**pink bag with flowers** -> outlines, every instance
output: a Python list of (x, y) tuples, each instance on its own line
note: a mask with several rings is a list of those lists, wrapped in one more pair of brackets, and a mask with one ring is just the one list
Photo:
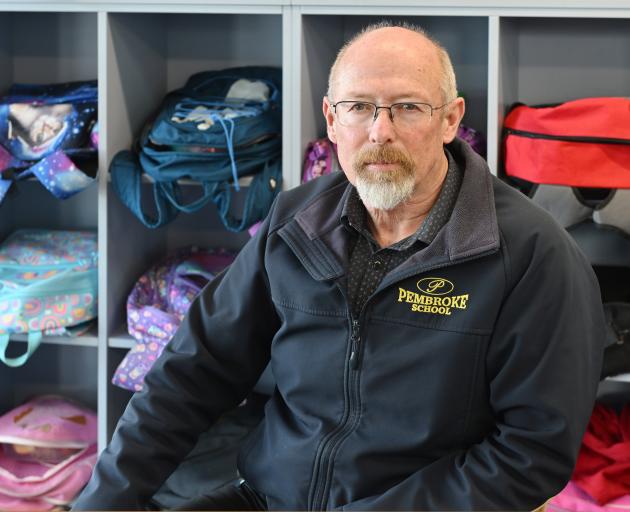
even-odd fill
[(55, 507), (69, 504), (78, 494), (88, 481), (97, 458), (97, 422), (95, 412), (59, 396), (40, 396), (0, 416), (0, 510), (15, 511), (46, 511)]

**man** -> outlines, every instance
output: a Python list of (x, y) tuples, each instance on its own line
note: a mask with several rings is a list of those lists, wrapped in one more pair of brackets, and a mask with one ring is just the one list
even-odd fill
[(569, 478), (593, 404), (601, 364), (604, 324), (597, 283), (588, 263), (567, 235), (541, 210), (490, 174), (484, 161), (454, 135), (465, 111), (447, 53), (417, 29), (379, 25), (370, 27), (343, 48), (332, 70), (323, 109), (330, 139), (337, 144), (343, 174), (327, 176), (280, 195), (257, 235), (246, 245), (233, 265), (202, 292), (170, 345), (147, 378), (145, 390), (133, 397), (76, 508), (99, 509), (141, 508), (215, 418), (244, 399), (269, 361), (276, 385), (262, 421), (240, 450), (239, 469), (246, 483), (207, 497), (206, 504), (221, 510), (234, 506), (234, 491), (241, 494), (240, 508), (384, 510), (531, 510), (562, 489)]

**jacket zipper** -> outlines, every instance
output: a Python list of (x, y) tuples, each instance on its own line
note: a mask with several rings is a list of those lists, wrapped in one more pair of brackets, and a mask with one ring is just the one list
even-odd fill
[(630, 139), (607, 138), (603, 137), (579, 136), (566, 136), (546, 134), (541, 133), (518, 130), (510, 128), (506, 128), (503, 132), (507, 135), (512, 135), (536, 139), (541, 139), (563, 141), (583, 143), (594, 143), (613, 144), (630, 145)]
[[(359, 385), (360, 368), (359, 363), (360, 357), (360, 333), (361, 323), (349, 313), (351, 329), (350, 342), (350, 353), (344, 374), (344, 411), (340, 422), (322, 441), (317, 451), (314, 464), (311, 488), (309, 495), (308, 510), (324, 510), (327, 504), (327, 499), (332, 478), (332, 463), (341, 444), (354, 429), (358, 423), (360, 406)], [(427, 272), (484, 257), (496, 251), (492, 250), (461, 259), (456, 262), (451, 261), (419, 269), (414, 269), (409, 275)], [(360, 315), (360, 319), (367, 304), (376, 294), (400, 280), (409, 276), (404, 272), (397, 276), (383, 287), (379, 286), (375, 292), (368, 298)], [(347, 303), (347, 298), (342, 288), (338, 286)]]
[(351, 369), (356, 370), (358, 369), (358, 358), (360, 337), (359, 330), (359, 321), (353, 318), (352, 323), (351, 346), (351, 353), (349, 361)]
[[(350, 324), (350, 352), (345, 366), (343, 387), (344, 391), (344, 408), (342, 417), (338, 425), (327, 435), (318, 448), (313, 469), (313, 482), (311, 486), (312, 491), (309, 496), (308, 510), (323, 510), (326, 504), (332, 475), (332, 465), (338, 449), (343, 441), (352, 431), (356, 425), (358, 417), (359, 392), (358, 391), (360, 335), (360, 322), (349, 312)], [(338, 284), (341, 293), (345, 298), (345, 293)]]

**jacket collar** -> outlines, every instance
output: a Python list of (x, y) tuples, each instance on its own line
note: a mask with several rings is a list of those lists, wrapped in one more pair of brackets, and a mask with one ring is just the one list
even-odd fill
[[(430, 245), (414, 255), (396, 272), (417, 271), (418, 267), (431, 267), (447, 264), (497, 250), (499, 246), (499, 232), (494, 197), (492, 177), (485, 161), (471, 149), (469, 145), (456, 138), (452, 143), (447, 146), (453, 157), (463, 171), (463, 178), (458, 197), (449, 220), (438, 233)], [(347, 257), (347, 249), (345, 228), (340, 221), (345, 198), (350, 188), (345, 177), (341, 176), (338, 182), (295, 215), (295, 226), (290, 229), (293, 237), (298, 236), (297, 225), (304, 236), (300, 245), (304, 251), (308, 251), (309, 242), (321, 257), (321, 250), (330, 252), (326, 255), (327, 265), (326, 277), (319, 275), (320, 279), (333, 277), (342, 275)], [(305, 266), (318, 265), (315, 257), (310, 265)]]

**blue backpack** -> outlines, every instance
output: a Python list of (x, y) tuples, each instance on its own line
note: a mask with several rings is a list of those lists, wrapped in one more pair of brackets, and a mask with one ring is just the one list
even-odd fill
[[(95, 231), (61, 231), (24, 229), (13, 232), (0, 246), (0, 360), (9, 366), (16, 367), (24, 364), (40, 344), (42, 335), (76, 335), (87, 326), (87, 322), (94, 319), (97, 314), (97, 239)], [(18, 357), (8, 357), (6, 353), (11, 334), (28, 333), (26, 352)]]
[[(211, 201), (217, 206), (219, 214), (226, 228), (232, 231), (242, 231), (265, 217), (281, 184), (281, 69), (251, 66), (198, 73), (190, 77), (185, 86), (167, 95), (156, 118), (141, 136), (137, 151), (122, 151), (114, 157), (110, 170), (114, 189), (121, 200), (147, 227), (155, 228), (170, 222), (181, 212), (194, 212)], [(232, 189), (239, 190), (238, 178), (253, 175), (253, 180), (249, 186), (241, 218), (235, 218), (230, 212)], [(155, 216), (145, 213), (141, 205), (143, 171), (151, 178), (155, 205)], [(186, 204), (183, 200), (178, 179), (194, 180), (202, 185), (201, 196)]]

